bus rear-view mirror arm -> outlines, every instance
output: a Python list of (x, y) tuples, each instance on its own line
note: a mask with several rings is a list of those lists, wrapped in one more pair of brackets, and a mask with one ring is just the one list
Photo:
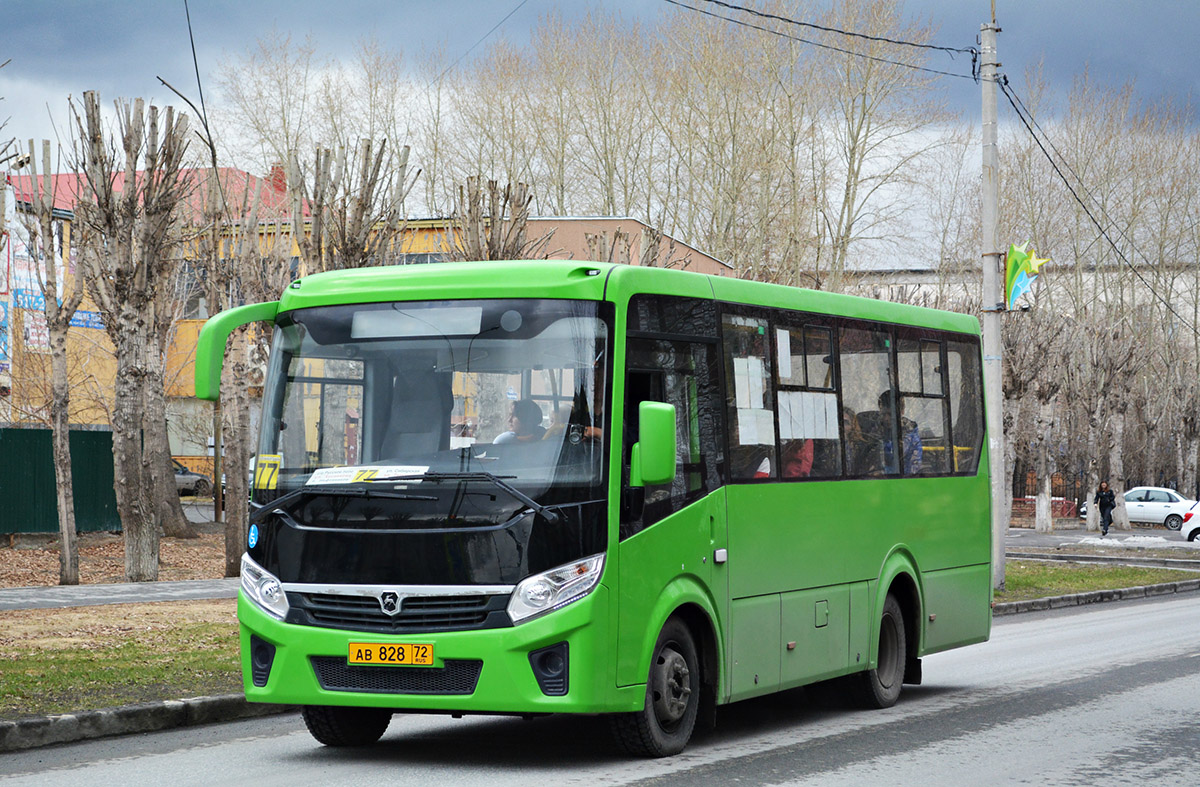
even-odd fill
[(674, 405), (658, 402), (643, 401), (639, 405), (639, 440), (631, 448), (630, 487), (637, 487), (669, 483), (676, 476), (676, 413)]
[(218, 400), (224, 353), (229, 335), (240, 326), (259, 321), (273, 322), (278, 310), (279, 301), (251, 304), (222, 311), (207, 320), (198, 337), (195, 364), (195, 390), (197, 398), (212, 401)]

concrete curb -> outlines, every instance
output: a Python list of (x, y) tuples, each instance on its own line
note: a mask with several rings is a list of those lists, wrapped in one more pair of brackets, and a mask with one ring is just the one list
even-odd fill
[(1059, 553), (1043, 553), (1006, 551), (1006, 559), (1055, 561), (1156, 567), (1200, 571), (1200, 560), (1146, 557), (1140, 557), (1135, 554), (1110, 556), (1102, 555)]
[(1200, 591), (1200, 579), (1119, 589), (1093, 591), (1084, 593), (995, 604), (993, 606), (993, 615), (996, 616), (1088, 605), (1097, 603), (1145, 598)]
[(293, 711), (295, 707), (248, 703), (240, 693), (216, 696), (143, 703), (112, 708), (49, 716), (37, 716), (11, 721), (0, 721), (0, 752), (17, 751), (61, 743), (67, 743), (103, 737), (147, 732), (255, 717)]

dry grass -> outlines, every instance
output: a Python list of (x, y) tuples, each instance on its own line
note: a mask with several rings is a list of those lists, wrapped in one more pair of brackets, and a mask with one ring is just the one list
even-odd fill
[(147, 701), (236, 692), (241, 689), (235, 599), (114, 605), (57, 609), (0, 611), (0, 719), (75, 711)]
[[(56, 539), (24, 536), (12, 539), (13, 546), (0, 547), (0, 587), (57, 586), (59, 579), (59, 553)], [(206, 533), (195, 539), (162, 538), (160, 546), (159, 580), (215, 579), (224, 577), (224, 538), (220, 533)], [(80, 584), (120, 583), (124, 581), (124, 548), (121, 536), (107, 533), (90, 533), (79, 536)]]

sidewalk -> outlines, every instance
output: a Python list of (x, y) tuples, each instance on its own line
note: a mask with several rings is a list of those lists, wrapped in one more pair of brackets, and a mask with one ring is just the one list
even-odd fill
[(239, 582), (238, 577), (225, 579), (172, 581), (137, 583), (101, 584), (0, 589), (0, 610), (59, 608), (111, 604), (230, 598), (236, 598)]
[[(146, 732), (295, 711), (291, 706), (248, 704), (240, 694), (156, 702), (52, 716), (33, 717), (12, 721), (0, 721), (0, 753), (108, 736)], [(214, 580), (0, 589), (0, 610), (43, 608), (236, 597), (239, 582), (237, 578)], [(1128, 549), (1132, 558), (1143, 548), (1179, 550), (1181, 557), (1200, 557), (1200, 543), (1186, 543), (1178, 534), (1159, 528), (1155, 530), (1111, 531), (1106, 539), (1082, 529), (1065, 529), (1042, 535), (1030, 529), (1010, 528), (1006, 538), (1006, 552), (1019, 553), (1022, 548), (1068, 548), (1074, 545), (1102, 546), (1116, 550)], [(993, 605), (993, 614), (997, 617), (1036, 611), (1200, 591), (1200, 578), (1181, 582), (1116, 590), (1099, 591)]]

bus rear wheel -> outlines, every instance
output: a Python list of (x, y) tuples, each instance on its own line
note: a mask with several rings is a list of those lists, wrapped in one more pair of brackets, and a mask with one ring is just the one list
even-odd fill
[(904, 677), (907, 657), (906, 631), (901, 607), (893, 595), (889, 594), (885, 601), (880, 622), (877, 667), (854, 676), (853, 686), (856, 700), (864, 707), (876, 709), (888, 708), (896, 703), (900, 695)]
[(694, 640), (687, 626), (680, 619), (672, 618), (664, 627), (656, 643), (648, 677), (644, 708), (640, 712), (613, 715), (610, 720), (616, 741), (630, 754), (652, 757), (662, 757), (680, 753), (689, 741), (696, 722), (700, 699), (700, 665)]
[(372, 744), (378, 741), (387, 729), (393, 712), (387, 709), (372, 708), (320, 706), (303, 706), (302, 715), (309, 732), (318, 742), (331, 747), (362, 746)]

